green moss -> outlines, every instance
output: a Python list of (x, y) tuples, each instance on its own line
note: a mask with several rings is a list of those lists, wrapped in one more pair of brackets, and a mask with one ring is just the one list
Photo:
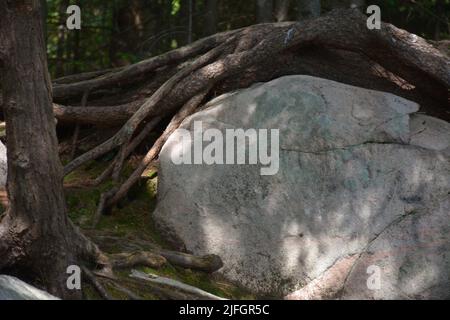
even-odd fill
[(101, 298), (100, 296), (94, 288), (90, 284), (86, 284), (84, 283), (82, 288), (83, 290), (83, 294), (86, 300), (101, 300)]
[(112, 299), (117, 300), (128, 300), (128, 295), (127, 295), (121, 291), (117, 290), (115, 286), (107, 284), (105, 289), (107, 289), (109, 294), (110, 294)]
[(86, 164), (80, 168), (68, 174), (64, 179), (64, 183), (73, 184), (86, 182), (88, 180), (94, 179), (97, 177), (106, 169), (109, 164), (108, 162), (98, 161), (91, 161)]

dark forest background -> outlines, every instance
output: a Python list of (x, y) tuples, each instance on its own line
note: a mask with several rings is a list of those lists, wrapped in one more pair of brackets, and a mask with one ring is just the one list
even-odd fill
[[(373, 0), (369, 1), (329, 0), (175, 0), (46, 0), (47, 25), (46, 29), (50, 72), (53, 78), (86, 71), (90, 71), (122, 66), (180, 47), (201, 38), (218, 32), (242, 27), (263, 22), (300, 20), (306, 18), (305, 7), (320, 4), (321, 14), (340, 7), (359, 6), (364, 10), (367, 5), (376, 4), (381, 8), (382, 20), (388, 22), (428, 39), (439, 40), (450, 38), (450, 0)], [(79, 5), (82, 13), (82, 30), (69, 30), (65, 27), (67, 18), (66, 9), (71, 4)]]

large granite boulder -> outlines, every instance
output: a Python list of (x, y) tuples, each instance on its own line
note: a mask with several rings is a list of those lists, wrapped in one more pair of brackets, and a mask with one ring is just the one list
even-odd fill
[(38, 289), (14, 277), (4, 275), (0, 275), (0, 300), (60, 300), (55, 297), (44, 291)]
[(229, 279), (263, 296), (293, 299), (354, 298), (372, 299), (433, 298), (450, 298), (450, 198), (449, 123), (417, 114), (418, 105), (392, 94), (368, 90), (308, 76), (289, 76), (216, 98), (202, 111), (185, 120), (181, 127), (192, 132), (196, 122), (202, 121), (203, 129), (215, 128), (223, 132), (228, 128), (279, 129), (279, 171), (273, 175), (261, 175), (261, 165), (179, 164), (175, 161), (190, 152), (194, 143), (187, 144), (181, 131), (174, 132), (161, 151), (157, 207), (154, 213), (155, 222), (174, 244), (196, 254), (214, 253), (222, 257), (224, 265), (220, 272)]

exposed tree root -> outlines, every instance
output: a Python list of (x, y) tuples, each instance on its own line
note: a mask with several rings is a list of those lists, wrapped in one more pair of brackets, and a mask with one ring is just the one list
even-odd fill
[[(122, 248), (122, 250), (131, 250), (134, 252), (148, 252), (165, 258), (170, 264), (184, 268), (201, 271), (209, 273), (212, 273), (218, 270), (223, 266), (223, 262), (219, 256), (215, 255), (196, 256), (191, 254), (169, 250), (163, 249), (150, 242), (139, 239), (127, 239), (111, 236), (102, 236), (93, 234), (93, 237), (98, 244), (103, 248), (108, 248), (111, 246), (117, 247), (118, 246)], [(130, 247), (131, 243), (133, 247)]]
[(138, 266), (143, 266), (155, 268), (159, 268), (166, 264), (167, 260), (161, 255), (149, 252), (141, 251), (137, 251), (130, 253), (125, 253), (113, 254), (109, 255), (113, 268), (122, 269), (126, 268), (130, 268)]
[[(114, 270), (126, 269), (140, 266), (144, 266), (158, 269), (165, 265), (168, 261), (174, 264), (182, 267), (212, 272), (217, 270), (223, 266), (222, 261), (218, 256), (210, 255), (199, 257), (183, 253), (175, 252), (167, 250), (155, 249), (151, 251), (137, 250), (130, 252), (125, 252), (110, 254), (105, 254), (92, 242), (82, 235), (79, 243), (82, 243), (84, 253), (81, 259), (86, 263), (82, 266), (82, 270), (88, 280), (103, 299), (111, 300), (112, 296), (108, 291), (106, 286), (101, 282), (106, 281), (119, 291), (134, 300), (143, 299), (127, 288), (121, 285), (119, 280), (115, 275)], [(182, 285), (179, 289), (177, 286), (178, 282), (167, 278), (162, 277), (146, 288), (148, 290), (155, 293), (156, 295), (171, 299), (187, 299), (193, 296), (198, 298), (209, 299), (216, 297), (201, 290), (190, 286), (185, 287)], [(108, 237), (107, 241), (115, 241), (124, 242), (121, 238)], [(86, 267), (88, 263), (92, 268)], [(101, 242), (100, 237), (96, 239)], [(147, 243), (151, 246), (155, 245)], [(177, 292), (181, 289), (181, 293)]]
[(160, 117), (156, 117), (148, 122), (140, 133), (136, 137), (132, 139), (130, 143), (122, 146), (121, 150), (116, 158), (111, 163), (102, 173), (100, 176), (98, 176), (94, 182), (94, 185), (99, 185), (107, 179), (114, 174), (117, 178), (123, 166), (123, 163), (128, 156), (141, 144), (148, 135), (162, 119)]
[(144, 299), (130, 290), (118, 283), (118, 281), (112, 279), (106, 278), (104, 278), (107, 282), (111, 284), (114, 288), (126, 296), (131, 300), (144, 300)]
[(173, 118), (163, 133), (144, 157), (139, 165), (126, 181), (120, 186), (120, 188), (111, 195), (106, 197), (105, 209), (113, 206), (125, 196), (133, 185), (139, 180), (142, 174), (150, 163), (155, 160), (164, 144), (170, 136), (180, 125), (185, 118), (194, 113), (195, 109), (199, 106), (208, 92), (207, 90), (195, 96), (185, 104), (185, 105)]
[[(223, 265), (219, 257), (212, 255), (201, 257), (197, 257), (187, 254), (163, 250), (158, 252), (142, 251), (127, 252), (106, 255), (100, 252), (100, 258), (92, 271), (84, 265), (81, 269), (89, 281), (103, 299), (108, 300), (112, 300), (112, 296), (107, 289), (102, 283), (102, 279), (133, 300), (138, 300), (142, 299), (141, 297), (121, 285), (118, 278), (114, 275), (114, 270), (133, 268), (139, 266), (144, 266), (154, 268), (160, 268), (170, 261), (179, 266), (213, 272)], [(186, 285), (174, 280), (162, 277), (148, 276), (151, 280), (152, 284), (148, 289), (156, 294), (165, 298), (186, 299), (193, 297), (203, 299), (222, 299), (194, 287)], [(145, 274), (138, 272), (139, 278), (142, 279)]]
[(104, 287), (97, 279), (95, 275), (87, 268), (83, 266), (82, 269), (83, 272), (86, 276), (88, 280), (93, 286), (102, 298), (106, 300), (113, 300), (112, 298), (108, 292)]
[(218, 46), (237, 31), (231, 31), (222, 33), (205, 38), (190, 45), (169, 52), (162, 55), (145, 60), (125, 68), (115, 69), (111, 73), (104, 74), (99, 77), (91, 78), (92, 73), (88, 75), (88, 80), (74, 82), (72, 77), (67, 84), (57, 84), (62, 83), (61, 78), (55, 85), (53, 91), (54, 100), (63, 100), (74, 96), (78, 96), (87, 90), (96, 90), (119, 84), (122, 85), (139, 80), (141, 76), (153, 71), (164, 66), (186, 60), (190, 58), (206, 52)]
[(162, 99), (166, 97), (177, 83), (191, 73), (205, 65), (217, 57), (231, 40), (229, 39), (225, 43), (220, 45), (194, 61), (194, 62), (183, 69), (170, 79), (162, 86), (140, 107), (120, 130), (116, 135), (104, 143), (69, 163), (64, 169), (66, 175), (83, 164), (88, 161), (96, 158), (127, 142), (144, 119), (151, 115), (152, 112), (161, 101)]
[(220, 257), (216, 255), (207, 255), (199, 257), (184, 253), (171, 251), (167, 250), (159, 250), (155, 252), (157, 252), (168, 261), (172, 264), (185, 268), (202, 271), (210, 273), (214, 272), (220, 269), (224, 265)]

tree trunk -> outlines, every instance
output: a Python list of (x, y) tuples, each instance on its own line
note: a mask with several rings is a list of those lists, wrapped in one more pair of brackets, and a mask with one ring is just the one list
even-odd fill
[(188, 29), (187, 40), (187, 44), (188, 44), (192, 43), (193, 39), (193, 13), (194, 5), (193, 1), (195, 0), (187, 0), (188, 4)]
[(69, 291), (66, 286), (66, 270), (68, 266), (77, 263), (77, 251), (78, 243), (76, 230), (68, 219), (63, 189), (63, 170), (57, 155), (57, 141), (51, 100), (50, 83), (45, 52), (39, 0), (18, 0), (14, 1), (0, 1), (0, 44), (1, 77), (7, 132), (8, 172), (8, 181), (7, 186), (10, 203), (9, 210), (0, 223), (0, 270), (14, 270), (31, 280), (39, 280), (50, 293), (65, 298), (79, 297), (80, 291)]
[(47, 42), (48, 34), (47, 26), (48, 8), (47, 1), (45, 0), (41, 0), (41, 6), (42, 16), (41, 20), (43, 24), (43, 28), (44, 40), (45, 46), (47, 46)]
[(193, 0), (184, 0), (180, 2), (180, 10), (178, 14), (177, 20), (181, 27), (182, 25), (182, 30), (178, 31), (176, 37), (178, 48), (182, 47), (192, 42), (192, 20)]
[(112, 54), (113, 58), (112, 62), (114, 66), (121, 66), (129, 64), (130, 61), (125, 57), (116, 55), (118, 52), (134, 54), (137, 52), (138, 47), (142, 40), (144, 33), (144, 25), (145, 19), (143, 9), (143, 2), (138, 0), (133, 0), (129, 1), (119, 1), (118, 6), (114, 8), (113, 20), (114, 37), (111, 39), (113, 48)]
[(289, 12), (290, 0), (276, 0), (275, 5), (275, 17), (277, 22), (289, 21)]
[(56, 55), (56, 72), (55, 70), (56, 77), (61, 77), (65, 74), (64, 69), (64, 62), (65, 42), (66, 38), (65, 13), (67, 8), (69, 4), (69, 0), (61, 0), (59, 7), (58, 18), (58, 36)]
[(298, 0), (298, 20), (303, 21), (301, 20), (319, 17), (321, 13), (321, 1), (319, 0)]
[(218, 20), (218, 0), (206, 0), (206, 13), (205, 20), (206, 18), (205, 25), (205, 36), (208, 36), (216, 33), (217, 32)]
[(272, 15), (273, 9), (273, 0), (257, 0), (257, 22), (260, 23), (272, 22), (273, 20), (273, 13)]
[[(437, 0), (436, 3), (436, 11), (437, 15), (435, 23), (434, 38), (435, 42), (440, 40), (441, 28), (441, 24), (446, 21), (448, 21), (448, 18), (446, 18), (445, 11), (445, 4), (443, 0)], [(450, 22), (447, 22), (449, 28), (450, 30)]]

